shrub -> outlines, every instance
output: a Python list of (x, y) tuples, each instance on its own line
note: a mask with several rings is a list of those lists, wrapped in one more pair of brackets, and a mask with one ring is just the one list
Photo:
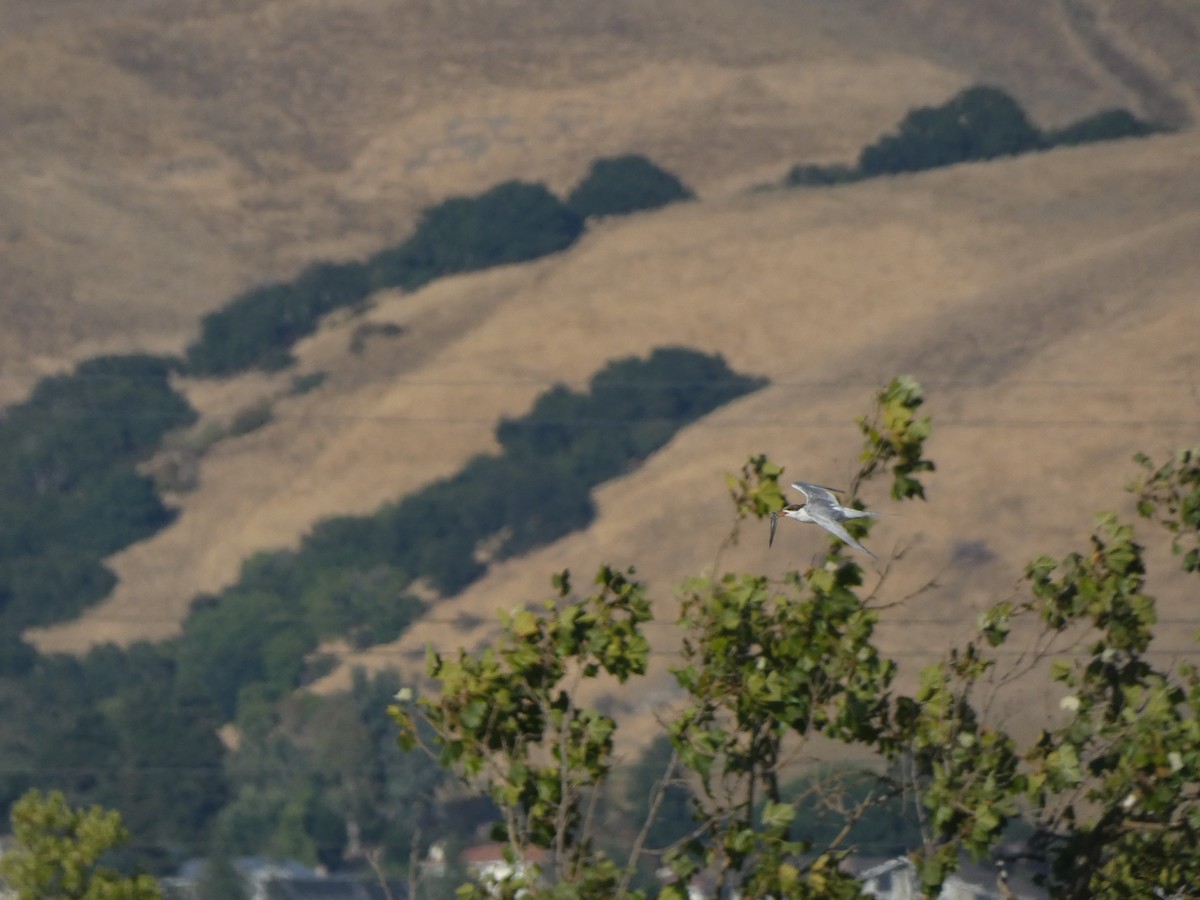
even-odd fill
[(785, 186), (831, 186), (860, 180), (863, 176), (859, 170), (853, 167), (837, 164), (826, 165), (810, 164), (798, 164), (791, 169), (785, 178)]
[(857, 166), (804, 164), (795, 165), (784, 179), (785, 186), (831, 186), (874, 176), (927, 169), (961, 162), (990, 159), (1058, 146), (1149, 135), (1163, 131), (1164, 127), (1142, 121), (1124, 109), (1106, 110), (1084, 118), (1061, 129), (1043, 134), (1028, 118), (1018, 103), (999, 88), (979, 86), (966, 89), (941, 106), (916, 108), (903, 118), (896, 133), (884, 136), (861, 150)]
[(509, 180), (476, 197), (452, 197), (424, 211), (414, 235), (403, 243), (375, 255), (368, 264), (375, 287), (399, 286), (411, 291), (440, 276), (530, 260), (563, 250), (573, 243), (583, 231), (582, 218), (568, 208), (543, 185)]
[(240, 437), (257, 430), (269, 424), (273, 417), (273, 410), (269, 400), (260, 400), (237, 411), (230, 422), (228, 433), (230, 437)]
[(367, 270), (360, 262), (319, 263), (309, 267), (292, 282), (280, 282), (254, 288), (236, 298), (224, 307), (203, 317), (201, 338), (187, 349), (187, 370), (195, 376), (224, 376), (254, 367), (270, 370), (286, 367), (294, 360), (289, 351), (295, 342), (315, 331), (321, 317), (334, 309), (360, 304), (370, 292)]
[(422, 609), (409, 588), (415, 579), (423, 579), (444, 595), (457, 593), (488, 570), (478, 551), (484, 542), (497, 542), (497, 558), (512, 557), (586, 526), (595, 514), (590, 491), (598, 484), (624, 472), (665, 444), (681, 427), (765, 382), (732, 372), (723, 359), (683, 348), (658, 348), (646, 359), (630, 358), (613, 361), (593, 377), (589, 391), (575, 392), (558, 385), (541, 396), (526, 417), (502, 421), (497, 431), (503, 454), (473, 458), (462, 470), (366, 517), (341, 516), (319, 522), (297, 550), (260, 553), (245, 561), (239, 581), (220, 596), (197, 603), (178, 643), (178, 664), (182, 682), (232, 715), (246, 686), (257, 684), (271, 697), (283, 695), (304, 671), (303, 658), (325, 637), (348, 635), (357, 645), (396, 637)]
[(897, 133), (885, 136), (861, 151), (858, 168), (866, 176), (920, 170), (972, 160), (983, 160), (1025, 152), (1044, 146), (1041, 135), (1015, 100), (997, 87), (977, 86), (963, 91), (941, 106), (920, 108), (910, 111), (901, 122)]
[(694, 195), (679, 179), (641, 155), (629, 154), (595, 161), (588, 174), (569, 195), (566, 203), (579, 217), (619, 215), (660, 207), (677, 201), (691, 199)]
[(328, 373), (324, 371), (316, 371), (296, 376), (292, 380), (290, 392), (295, 395), (302, 395), (310, 393), (314, 391), (324, 384), (328, 377)]
[(137, 472), (136, 465), (150, 455), (168, 430), (190, 423), (196, 415), (169, 383), (172, 363), (156, 356), (104, 356), (80, 364), (74, 373), (43, 379), (26, 402), (10, 408), (0, 423), (0, 601), (6, 629), (49, 623), (74, 615), (112, 589), (112, 575), (101, 565), (102, 558), (157, 531), (172, 519), (150, 479)]
[(1092, 142), (1119, 139), (1129, 137), (1141, 137), (1164, 131), (1161, 127), (1141, 120), (1125, 109), (1109, 109), (1084, 118), (1062, 128), (1048, 133), (1046, 139), (1048, 144), (1054, 146), (1069, 146)]
[[(319, 263), (311, 266), (290, 282), (277, 282), (252, 288), (202, 319), (200, 337), (186, 349), (186, 371), (197, 377), (222, 377), (249, 369), (279, 370), (295, 362), (290, 349), (300, 339), (314, 332), (322, 316), (338, 308), (360, 306), (373, 288), (396, 287), (413, 290), (440, 276), (537, 258), (569, 247), (583, 230), (583, 220), (542, 185), (509, 180), (476, 197), (453, 197), (424, 211), (414, 234), (407, 241), (378, 253), (367, 262)], [(360, 350), (363, 336), (356, 334), (351, 348)]]

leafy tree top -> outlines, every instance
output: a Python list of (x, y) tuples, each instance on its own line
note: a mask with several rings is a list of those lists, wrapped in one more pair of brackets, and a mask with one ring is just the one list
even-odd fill
[(542, 184), (508, 180), (475, 197), (462, 196), (452, 197), (424, 211), (413, 235), (400, 245), (377, 254), (368, 262), (375, 286), (397, 286), (412, 290), (439, 276), (530, 260), (565, 249), (579, 237), (584, 227), (581, 217), (566, 206)]
[(859, 167), (863, 175), (871, 175), (921, 170), (971, 160), (983, 160), (1020, 153), (1039, 148), (1043, 142), (1040, 132), (1030, 121), (1016, 100), (997, 87), (979, 86), (966, 89), (941, 106), (917, 108), (906, 114), (895, 134), (885, 136), (861, 150)]
[(568, 196), (567, 205), (580, 217), (619, 215), (660, 207), (674, 202), (691, 199), (694, 195), (678, 178), (641, 155), (630, 154), (596, 160), (585, 177)]
[(62, 794), (56, 791), (45, 794), (33, 789), (13, 806), (11, 817), (15, 847), (6, 852), (0, 862), (0, 875), (19, 900), (161, 900), (161, 894), (154, 879), (146, 875), (125, 877), (102, 863), (107, 852), (127, 842), (129, 836), (118, 813), (94, 807), (84, 810), (70, 807)]
[(1056, 146), (1066, 146), (1131, 137), (1142, 137), (1165, 131), (1162, 127), (1139, 119), (1127, 110), (1117, 108), (1105, 110), (1087, 116), (1060, 129), (1048, 132), (1046, 137), (1047, 143)]
[[(540, 608), (520, 608), (503, 617), (499, 644), (451, 657), (430, 651), (429, 674), (440, 683), (413, 706), (412, 691), (401, 691), (392, 710), (406, 747), (424, 746), (454, 773), (486, 786), (503, 814), (500, 830), (515, 874), (497, 883), (464, 885), (461, 897), (639, 897), (632, 876), (674, 772), (681, 767), (699, 789), (693, 830), (678, 839), (665, 857), (679, 877), (658, 896), (682, 899), (690, 879), (702, 871), (717, 880), (716, 892), (781, 898), (858, 897), (862, 886), (838, 864), (853, 850), (848, 837), (870, 809), (902, 800), (918, 809), (919, 842), (909, 850), (927, 896), (936, 896), (965, 850), (981, 858), (997, 848), (1009, 823), (1023, 816), (1035, 829), (1026, 851), (1044, 863), (1043, 880), (1057, 898), (1188, 896), (1200, 877), (1200, 674), (1192, 663), (1162, 666), (1152, 654), (1155, 601), (1145, 591), (1147, 570), (1132, 529), (1108, 513), (1098, 518), (1087, 552), (1035, 559), (1026, 570), (1028, 598), (998, 602), (980, 618), (978, 634), (923, 670), (912, 695), (896, 689), (896, 666), (877, 645), (874, 628), (888, 607), (875, 603), (888, 573), (865, 598), (859, 594), (866, 573), (835, 544), (824, 561), (775, 582), (752, 574), (728, 573), (690, 579), (680, 588), (682, 658), (673, 671), (682, 694), (663, 722), (674, 747), (624, 864), (598, 850), (593, 810), (612, 763), (614, 717), (581, 701), (580, 682), (607, 675), (629, 688), (646, 670), (652, 602), (632, 574), (601, 567), (594, 593), (576, 597), (567, 572), (554, 577), (557, 596)], [(856, 489), (871, 477), (890, 473), (896, 500), (924, 497), (918, 475), (934, 468), (922, 451), (931, 420), (916, 413), (924, 398), (915, 380), (898, 378), (878, 394), (876, 411), (859, 422), (865, 441)], [(814, 831), (797, 820), (803, 799), (785, 792), (780, 768), (815, 736), (881, 760), (883, 772), (864, 772), (839, 800), (844, 827)], [(1032, 741), (1021, 742), (990, 713), (992, 681), (1010, 677), (999, 654), (1020, 623), (1034, 635), (1016, 670), (1046, 662), (1062, 696), (1062, 717)], [(1139, 511), (1167, 528), (1188, 572), (1200, 569), (1200, 447), (1158, 467), (1144, 459)], [(728, 479), (739, 519), (767, 516), (781, 507), (780, 468), (760, 455)], [(418, 721), (432, 729), (431, 747), (419, 740)], [(540, 869), (534, 847), (555, 850)], [(805, 794), (827, 789), (810, 781)]]
[(832, 186), (881, 175), (923, 170), (965, 162), (985, 160), (1066, 145), (1154, 134), (1166, 129), (1143, 121), (1122, 108), (1105, 110), (1058, 129), (1043, 133), (1030, 121), (1018, 102), (998, 87), (976, 86), (964, 90), (942, 105), (917, 107), (906, 114), (894, 133), (885, 135), (861, 149), (856, 166), (800, 164), (793, 167), (783, 181), (787, 186)]

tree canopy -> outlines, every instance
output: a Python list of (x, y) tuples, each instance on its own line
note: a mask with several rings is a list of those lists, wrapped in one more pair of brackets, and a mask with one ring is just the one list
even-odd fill
[(170, 383), (171, 362), (155, 356), (101, 356), (79, 364), (73, 372), (42, 379), (26, 401), (9, 408), (0, 422), (0, 630), (10, 630), (67, 619), (108, 593), (114, 578), (102, 563), (103, 558), (156, 531), (173, 519), (151, 480), (137, 470), (137, 464), (150, 456), (166, 432), (194, 421), (196, 414)]
[(968, 88), (939, 105), (914, 108), (903, 117), (896, 130), (861, 148), (856, 165), (803, 163), (793, 167), (784, 180), (788, 186), (831, 186), (877, 176), (920, 171), (959, 163), (985, 160), (1089, 142), (1150, 135), (1165, 130), (1122, 109), (1104, 110), (1057, 129), (1041, 131), (1030, 119), (1018, 102), (999, 87), (982, 85)]
[(883, 137), (860, 151), (859, 168), (864, 175), (887, 174), (931, 168), (970, 160), (984, 160), (1026, 152), (1041, 147), (1042, 137), (1018, 103), (1001, 89), (987, 86), (978, 86), (967, 89), (940, 106), (918, 108), (909, 112), (900, 123), (897, 133)]
[(452, 196), (422, 211), (413, 234), (398, 244), (380, 250), (365, 261), (321, 262), (308, 266), (296, 279), (255, 286), (202, 318), (200, 337), (186, 349), (186, 372), (197, 377), (222, 377), (250, 369), (276, 370), (294, 362), (291, 349), (298, 340), (314, 332), (323, 316), (336, 309), (361, 305), (373, 290), (398, 287), (411, 292), (439, 277), (536, 259), (569, 248), (582, 234), (587, 216), (621, 214), (655, 207), (693, 196), (676, 177), (641, 155), (628, 155), (598, 160), (565, 204), (542, 184), (512, 179), (475, 196)]
[(540, 395), (526, 415), (501, 421), (495, 431), (502, 453), (474, 457), (460, 471), (367, 516), (333, 518), (317, 523), (296, 551), (261, 553), (245, 562), (239, 581), (219, 596), (200, 599), (175, 645), (179, 682), (233, 716), (242, 690), (257, 683), (279, 698), (302, 682), (309, 669), (306, 660), (321, 638), (346, 635), (363, 646), (395, 638), (424, 608), (409, 587), (420, 577), (447, 596), (460, 590), (487, 571), (477, 548), (494, 539), (494, 558), (514, 557), (588, 524), (594, 514), (591, 490), (645, 459), (687, 424), (765, 383), (760, 379), (732, 372), (722, 358), (679, 347), (656, 348), (647, 358), (616, 359), (595, 374), (585, 392), (556, 385)]
[(146, 875), (125, 877), (103, 863), (105, 854), (125, 843), (130, 837), (116, 812), (94, 807), (85, 810), (71, 808), (62, 794), (56, 791), (45, 794), (33, 789), (14, 805), (10, 816), (15, 845), (0, 858), (0, 876), (19, 900), (161, 900), (161, 894), (154, 879)]
[[(357, 683), (349, 699), (295, 701), (294, 693), (328, 671), (333, 662), (320, 643), (340, 637), (360, 649), (395, 638), (426, 608), (411, 586), (418, 577), (448, 594), (482, 575), (491, 559), (514, 555), (590, 522), (593, 487), (636, 466), (687, 424), (762, 384), (763, 380), (732, 372), (721, 358), (681, 348), (660, 348), (644, 358), (615, 359), (580, 390), (554, 387), (534, 401), (531, 411), (498, 424), (500, 452), (471, 459), (462, 470), (370, 515), (337, 517), (318, 523), (296, 551), (265, 551), (245, 561), (239, 581), (217, 595), (197, 597), (179, 636), (163, 642), (99, 647), (82, 657), (39, 655), (19, 640), (19, 630), (0, 631), (0, 669), (0, 804), (10, 805), (30, 786), (62, 790), (70, 802), (117, 808), (137, 840), (128, 854), (158, 873), (182, 854), (204, 852), (217, 832), (231, 852), (293, 853), (311, 864), (336, 862), (350, 845), (347, 827), (375, 847), (410, 841), (421, 828), (395, 804), (378, 806), (378, 790), (417, 803), (396, 784), (409, 778), (383, 720), (387, 681)], [(45, 553), (42, 559), (44, 583), (66, 589), (90, 572), (70, 555)], [(374, 774), (357, 783), (346, 760), (312, 747), (328, 723)], [(218, 738), (219, 728), (234, 722), (242, 742), (234, 754)], [(121, 446), (136, 460), (154, 440), (147, 431)], [(168, 370), (162, 366), (135, 384), (147, 392)], [(440, 821), (423, 794), (412, 814)], [(267, 778), (261, 769), (293, 767), (284, 776)], [(347, 702), (357, 709), (354, 720), (339, 718)], [(433, 783), (427, 766), (413, 790)], [(468, 504), (482, 515), (463, 517)]]
[(200, 338), (187, 348), (186, 363), (189, 374), (204, 377), (224, 376), (251, 368), (278, 369), (292, 363), (290, 348), (299, 339), (315, 331), (322, 316), (338, 308), (355, 305), (364, 301), (370, 290), (367, 266), (357, 262), (313, 264), (292, 282), (280, 282), (252, 288), (202, 319)]
[(1045, 140), (1049, 146), (1065, 146), (1132, 137), (1143, 137), (1166, 130), (1161, 127), (1139, 119), (1127, 110), (1117, 108), (1104, 110), (1057, 129), (1046, 132)]
[(597, 159), (592, 165), (586, 177), (572, 190), (565, 202), (580, 217), (620, 215), (656, 208), (693, 197), (693, 193), (675, 176), (640, 154), (627, 154), (621, 156)]
[(543, 185), (509, 180), (475, 197), (452, 197), (424, 211), (412, 236), (402, 244), (376, 254), (368, 263), (375, 287), (397, 286), (413, 290), (440, 276), (530, 260), (565, 249), (573, 243), (583, 231), (583, 219), (566, 206)]

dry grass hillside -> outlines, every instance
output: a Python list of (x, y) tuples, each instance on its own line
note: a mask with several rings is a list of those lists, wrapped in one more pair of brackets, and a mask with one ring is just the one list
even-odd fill
[(450, 193), (475, 191), (510, 177), (537, 178), (563, 190), (600, 154), (645, 151), (711, 197), (781, 174), (795, 160), (845, 159), (914, 104), (938, 102), (969, 82), (990, 81), (1012, 90), (1040, 121), (1050, 126), (1110, 104), (1183, 123), (1200, 107), (1196, 8), (1180, 0), (1140, 2), (989, 0), (966, 10), (951, 0), (817, 0), (797, 5), (758, 0), (689, 0), (534, 3), (529, 0), (181, 0), (167, 4), (138, 0), (0, 0), (0, 218), (5, 224), (0, 246), (0, 403), (22, 396), (36, 377), (103, 350), (177, 350), (194, 334), (198, 317), (251, 283), (290, 274), (315, 257), (359, 256), (405, 235), (417, 210)]
[[(914, 670), (968, 632), (984, 606), (1008, 595), (1028, 559), (1084, 547), (1093, 512), (1109, 509), (1132, 515), (1122, 487), (1134, 473), (1129, 457), (1140, 449), (1159, 456), (1197, 439), (1200, 317), (1193, 288), (1200, 266), (1191, 250), (1200, 238), (1200, 197), (1189, 174), (1200, 161), (1200, 141), (1192, 137), (1051, 155), (815, 194), (782, 194), (715, 204), (702, 215), (681, 208), (601, 233), (502, 316), (516, 320), (476, 334), (453, 364), (469, 371), (473, 359), (503, 359), (490, 345), (513, 342), (534, 356), (538, 320), (558, 322), (564, 296), (587, 305), (581, 324), (553, 328), (563, 368), (579, 376), (606, 356), (674, 340), (725, 352), (736, 367), (770, 375), (773, 385), (690, 428), (640, 470), (600, 490), (600, 518), (593, 527), (517, 562), (504, 564), (396, 643), (349, 659), (346, 664), (421, 666), (424, 646), (473, 646), (495, 632), (496, 610), (548, 596), (548, 574), (566, 567), (585, 574), (601, 561), (636, 564), (661, 599), (660, 618), (672, 619), (671, 587), (678, 579), (711, 566), (732, 519), (721, 476), (752, 452), (766, 451), (796, 477), (843, 484), (852, 472), (859, 439), (851, 421), (890, 373), (911, 371), (925, 383), (937, 432), (930, 449), (940, 468), (929, 480), (929, 503), (896, 510), (879, 488), (866, 492), (872, 506), (900, 513), (877, 526), (872, 543), (881, 556), (905, 550), (880, 595), (893, 602), (935, 578), (939, 586), (885, 614), (884, 643)], [(806, 565), (824, 541), (815, 529), (789, 528), (769, 553), (762, 525), (721, 557), (722, 567), (775, 574)], [(1197, 616), (1178, 580), (1163, 580), (1166, 645), (1186, 651)], [(669, 694), (670, 629), (662, 630), (657, 686), (624, 708), (650, 715)], [(1037, 684), (1011, 707), (1050, 712)], [(674, 249), (664, 256), (640, 252), (645, 245)], [(326, 684), (345, 685), (346, 667)]]
[[(834, 483), (848, 479), (858, 442), (852, 418), (865, 409), (872, 390), (892, 373), (911, 372), (926, 384), (937, 431), (930, 449), (939, 466), (925, 503), (881, 522), (872, 541), (882, 556), (908, 547), (885, 589), (895, 599), (934, 577), (941, 586), (889, 614), (888, 647), (919, 662), (971, 626), (983, 604), (1007, 594), (1027, 559), (1080, 547), (1095, 510), (1130, 507), (1120, 488), (1133, 472), (1129, 457), (1139, 448), (1158, 455), (1196, 439), (1199, 317), (1193, 288), (1200, 273), (1200, 192), (1192, 175), (1200, 161), (1200, 139), (1186, 135), (1047, 154), (825, 191), (776, 192), (687, 205), (600, 226), (570, 253), (531, 265), (445, 280), (412, 297), (382, 297), (367, 319), (405, 325), (400, 337), (371, 339), (359, 357), (347, 352), (357, 321), (334, 322), (300, 348), (301, 369), (334, 373), (315, 393), (277, 401), (277, 420), (250, 435), (218, 445), (201, 470), (201, 490), (181, 496), (178, 524), (112, 560), (122, 580), (112, 600), (78, 621), (41, 635), (42, 646), (71, 649), (99, 640), (170, 634), (195, 591), (225, 585), (252, 549), (294, 544), (315, 518), (342, 512), (364, 512), (453, 470), (472, 454), (489, 448), (496, 416), (519, 414), (553, 378), (579, 385), (608, 359), (675, 342), (723, 353), (737, 369), (769, 375), (772, 385), (689, 428), (640, 470), (601, 489), (597, 524), (523, 560), (507, 563), (459, 597), (442, 602), (399, 643), (349, 659), (348, 664), (419, 666), (425, 642), (471, 645), (494, 632), (495, 611), (546, 596), (548, 574), (565, 566), (584, 573), (602, 561), (637, 564), (670, 609), (672, 583), (709, 566), (731, 523), (721, 475), (755, 452), (767, 451), (795, 476)], [(792, 526), (769, 554), (757, 531), (722, 558), (722, 565), (777, 574), (806, 564), (823, 542), (818, 531)], [(274, 388), (264, 379), (245, 379), (243, 399)], [(1191, 617), (1185, 606), (1167, 604), (1165, 618)], [(867, 499), (887, 511), (885, 492), (874, 490)], [(325, 686), (344, 684), (345, 668)]]
[[(609, 359), (672, 343), (723, 353), (735, 369), (770, 376), (771, 386), (692, 426), (642, 468), (600, 490), (597, 523), (527, 558), (503, 564), (461, 596), (441, 602), (404, 640), (346, 663), (413, 667), (426, 641), (471, 645), (492, 633), (495, 610), (544, 596), (550, 571), (635, 562), (670, 612), (671, 584), (710, 565), (731, 521), (721, 474), (766, 451), (793, 476), (836, 484), (851, 473), (858, 441), (853, 422), (881, 381), (903, 371), (922, 379), (936, 423), (928, 502), (881, 521), (871, 540), (880, 556), (908, 548), (884, 589), (899, 598), (935, 576), (940, 586), (889, 612), (886, 646), (916, 663), (968, 628), (982, 604), (1008, 591), (1029, 557), (1080, 547), (1094, 510), (1129, 507), (1121, 491), (1137, 449), (1159, 455), (1196, 439), (1200, 261), (1200, 133), (1098, 145), (825, 190), (746, 193), (799, 160), (844, 160), (915, 104), (935, 102), (980, 79), (1007, 86), (1045, 126), (1117, 104), (1186, 124), (1199, 107), (1200, 74), (1185, 37), (1200, 30), (1200, 14), (1183, 2), (1097, 3), (978, 3), (969, 18), (950, 2), (839, 2), (481, 3), (194, 0), (175, 4), (0, 1), (0, 73), (15, 89), (0, 97), (0, 210), (8, 230), (0, 262), (4, 396), (17, 397), (34, 376), (101, 349), (180, 349), (201, 315), (253, 281), (290, 273), (315, 256), (361, 255), (403, 235), (420, 206), (511, 177), (539, 178), (563, 191), (601, 154), (641, 150), (698, 187), (700, 201), (594, 226), (572, 251), (531, 264), (440, 281), (413, 295), (380, 295), (364, 316), (334, 319), (299, 347), (296, 372), (182, 385), (210, 421), (268, 399), (275, 416), (264, 428), (217, 444), (201, 463), (198, 489), (172, 498), (182, 512), (174, 526), (110, 560), (121, 581), (112, 599), (77, 621), (35, 635), (45, 649), (173, 634), (193, 595), (228, 584), (249, 552), (294, 544), (319, 517), (368, 511), (446, 474), (493, 445), (493, 428), (556, 380), (579, 386)], [(771, 554), (757, 532), (722, 557), (722, 566), (778, 573), (805, 565), (822, 544), (820, 533), (787, 522)], [(655, 686), (624, 709), (648, 714), (668, 692), (669, 631), (665, 629)], [(288, 395), (294, 373), (329, 372), (315, 392)], [(352, 339), (367, 323), (403, 325), (398, 336), (376, 332), (353, 354)], [(866, 499), (886, 511), (886, 494), (874, 487)], [(1191, 613), (1168, 604), (1170, 622)]]

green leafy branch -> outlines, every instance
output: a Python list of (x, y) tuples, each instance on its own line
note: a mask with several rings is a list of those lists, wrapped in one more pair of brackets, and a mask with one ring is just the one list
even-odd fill
[(872, 416), (859, 418), (857, 422), (866, 442), (859, 458), (863, 465), (852, 481), (851, 496), (857, 495), (859, 486), (883, 470), (890, 470), (893, 479), (891, 494), (894, 499), (925, 498), (924, 487), (917, 476), (921, 473), (935, 471), (935, 464), (923, 456), (925, 442), (933, 432), (930, 416), (918, 417), (917, 412), (924, 402), (923, 392), (918, 382), (910, 376), (901, 376), (894, 379), (877, 394), (875, 411)]
[(94, 806), (86, 809), (71, 808), (61, 792), (53, 791), (45, 794), (33, 789), (12, 805), (11, 818), (14, 845), (0, 858), (0, 877), (20, 900), (161, 900), (162, 895), (154, 879), (148, 875), (124, 876), (101, 862), (106, 853), (127, 843), (130, 835), (117, 812)]
[(1174, 553), (1184, 555), (1183, 568), (1190, 572), (1200, 571), (1200, 445), (1181, 450), (1171, 459), (1156, 467), (1145, 454), (1137, 454), (1133, 459), (1148, 473), (1132, 484), (1131, 488), (1138, 496), (1138, 511), (1141, 516), (1157, 521), (1175, 536), (1172, 545)]
[(650, 603), (641, 584), (627, 573), (601, 566), (595, 580), (598, 590), (582, 600), (573, 600), (567, 571), (553, 577), (557, 596), (538, 611), (523, 608), (503, 616), (500, 642), (476, 656), (461, 650), (453, 660), (429, 650), (427, 673), (440, 682), (439, 691), (412, 704), (399, 703), (389, 710), (400, 728), (400, 745), (407, 750), (418, 746), (418, 717), (432, 729), (441, 763), (468, 781), (482, 776), (504, 817), (501, 836), (508, 844), (512, 862), (524, 875), (505, 882), (504, 893), (533, 892), (540, 882), (531, 847), (552, 850), (550, 884), (586, 884), (589, 891), (614, 888), (621, 873), (615, 865), (592, 851), (590, 824), (598, 789), (612, 767), (614, 720), (596, 709), (577, 703), (578, 680), (608, 675), (620, 683), (646, 672), (650, 648), (641, 626), (651, 618)]
[[(1038, 831), (1030, 849), (1051, 864), (1047, 881), (1057, 897), (1179, 896), (1200, 880), (1200, 671), (1189, 663), (1169, 671), (1152, 656), (1155, 600), (1145, 592), (1147, 567), (1131, 527), (1106, 514), (1098, 519), (1087, 552), (1035, 559), (1026, 570), (1027, 598), (999, 602), (981, 616), (978, 635), (924, 670), (912, 696), (896, 692), (896, 666), (874, 642), (881, 611), (860, 598), (863, 570), (835, 549), (818, 565), (775, 581), (742, 572), (689, 579), (680, 589), (681, 660), (673, 671), (682, 699), (665, 726), (675, 750), (649, 810), (652, 818), (677, 765), (697, 788), (696, 827), (666, 853), (677, 878), (659, 896), (682, 899), (690, 879), (703, 872), (716, 877), (718, 891), (782, 898), (859, 897), (862, 886), (838, 865), (853, 848), (848, 831), (871, 804), (914, 794), (923, 832), (911, 854), (927, 896), (937, 895), (965, 850), (981, 858), (993, 850), (1014, 818), (1026, 818)], [(612, 770), (614, 719), (576, 700), (581, 681), (604, 677), (620, 684), (645, 675), (650, 650), (642, 629), (651, 619), (650, 601), (633, 575), (603, 567), (591, 597), (574, 599), (567, 572), (555, 577), (557, 597), (538, 611), (520, 609), (506, 617), (496, 646), (448, 660), (430, 651), (429, 672), (441, 688), (418, 703), (393, 707), (405, 747), (417, 745), (417, 717), (431, 726), (439, 758), (464, 778), (484, 781), (501, 810), (515, 876), (500, 885), (463, 887), (461, 896), (596, 898), (642, 896), (629, 885), (649, 827), (643, 824), (623, 868), (594, 847), (596, 798)], [(841, 804), (847, 824), (830, 839), (812, 844), (800, 815), (802, 798), (780, 784), (787, 763), (816, 737), (877, 757), (881, 771), (865, 798)], [(920, 475), (934, 469), (923, 453), (931, 422), (916, 414), (923, 400), (916, 381), (899, 377), (878, 394), (875, 415), (858, 421), (866, 441), (854, 491), (871, 478), (890, 475), (896, 499), (924, 498)], [(990, 699), (979, 696), (1000, 677), (998, 647), (1036, 630), (1031, 660), (1020, 656), (1025, 675), (1046, 662), (1062, 699), (1062, 719), (1024, 745), (989, 717)], [(1196, 456), (1186, 453), (1159, 467), (1141, 485), (1141, 513), (1160, 522), (1185, 544), (1195, 532)], [(751, 458), (729, 482), (737, 521), (768, 516), (783, 506), (779, 467), (764, 455)], [(550, 850), (550, 869), (543, 874), (530, 864), (532, 847)], [(1060, 636), (1075, 641), (1066, 657), (1049, 655)], [(1197, 569), (1188, 549), (1183, 568)]]

